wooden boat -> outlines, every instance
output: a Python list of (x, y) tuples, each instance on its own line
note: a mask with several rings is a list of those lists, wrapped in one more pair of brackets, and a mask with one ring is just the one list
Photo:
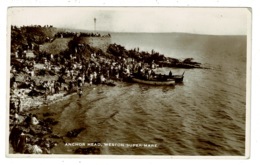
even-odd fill
[(185, 71), (184, 70), (183, 74), (179, 75), (161, 75), (157, 74), (156, 77), (163, 76), (161, 77), (165, 77), (163, 78), (168, 81), (173, 80), (176, 82), (174, 83), (182, 83), (183, 81)]
[(174, 79), (170, 79), (165, 81), (153, 80), (145, 80), (134, 77), (132, 77), (132, 81), (134, 82), (150, 85), (169, 85), (173, 86), (175, 85), (175, 81)]

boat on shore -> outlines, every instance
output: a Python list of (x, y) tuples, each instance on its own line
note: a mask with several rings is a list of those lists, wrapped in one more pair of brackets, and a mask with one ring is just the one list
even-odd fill
[(147, 80), (141, 79), (134, 77), (132, 77), (132, 81), (134, 82), (150, 85), (166, 85), (173, 86), (175, 85), (175, 81), (174, 79), (164, 80), (166, 81), (155, 80), (157, 79), (151, 80)]

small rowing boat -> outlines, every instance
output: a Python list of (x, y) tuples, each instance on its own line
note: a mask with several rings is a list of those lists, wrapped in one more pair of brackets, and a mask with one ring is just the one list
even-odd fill
[(175, 80), (173, 79), (171, 79), (163, 81), (155, 80), (156, 79), (152, 80), (145, 80), (134, 77), (132, 77), (132, 81), (134, 82), (150, 85), (169, 85), (174, 86), (175, 84)]

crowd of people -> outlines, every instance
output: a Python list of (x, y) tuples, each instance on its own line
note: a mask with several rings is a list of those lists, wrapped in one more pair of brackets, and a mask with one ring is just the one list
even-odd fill
[[(83, 85), (86, 84), (92, 85), (93, 84), (103, 84), (113, 86), (115, 85), (114, 80), (129, 80), (128, 78), (132, 75), (146, 80), (153, 79), (156, 75), (154, 71), (157, 65), (153, 60), (151, 63), (144, 63), (143, 61), (132, 58), (121, 56), (115, 56), (112, 58), (107, 58), (102, 56), (98, 53), (92, 52), (88, 61), (79, 54), (72, 54), (58, 58), (51, 54), (48, 56), (41, 56), (41, 59), (27, 61), (26, 59), (22, 59), (23, 65), (16, 65), (16, 63), (11, 66), (11, 78), (10, 82), (11, 92), (11, 98), (16, 91), (22, 89), (26, 89), (28, 96), (34, 97), (35, 96), (44, 96), (45, 100), (47, 101), (49, 95), (59, 94), (60, 92), (71, 93), (78, 91), (79, 96), (81, 96), (83, 92)], [(22, 74), (23, 76), (22, 81), (17, 81), (17, 78)], [(50, 79), (44, 79), (47, 75)], [(16, 101), (16, 103), (20, 101)]]
[[(10, 142), (15, 153), (50, 153), (51, 147), (55, 146), (55, 142), (53, 142), (49, 139), (45, 138), (46, 134), (50, 134), (52, 130), (50, 124), (46, 124), (43, 120), (38, 119), (36, 115), (29, 114), (27, 110), (24, 108), (23, 104), (27, 97), (32, 97), (43, 98), (48, 104), (48, 97), (62, 92), (66, 94), (77, 92), (80, 99), (83, 94), (83, 88), (86, 84), (91, 85), (96, 85), (100, 84), (114, 86), (116, 80), (125, 80), (134, 73), (137, 73), (141, 76), (149, 78), (153, 74), (152, 67), (156, 67), (154, 63), (148, 65), (142, 62), (120, 56), (112, 58), (106, 58), (95, 52), (92, 52), (89, 60), (86, 60), (80, 56), (75, 54), (71, 54), (62, 58), (55, 58), (50, 54), (48, 58), (44, 57), (41, 59), (13, 59), (17, 61), (11, 67), (10, 92)], [(23, 65), (17, 65), (18, 62), (18, 61), (23, 62)]]
[(66, 38), (81, 37), (110, 37), (112, 36), (108, 33), (107, 35), (102, 35), (99, 33), (98, 32), (94, 33), (93, 32), (89, 33), (85, 33), (81, 32), (82, 33), (70, 32), (58, 32), (57, 34), (56, 32), (55, 38)]

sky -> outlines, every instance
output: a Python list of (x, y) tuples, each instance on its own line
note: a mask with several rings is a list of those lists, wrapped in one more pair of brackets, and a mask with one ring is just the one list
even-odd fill
[(26, 25), (52, 25), (56, 27), (90, 30), (94, 30), (94, 18), (96, 18), (96, 27), (97, 31), (126, 32), (179, 32), (201, 34), (226, 35), (243, 35), (247, 34), (250, 12), (247, 8), (191, 8), (157, 7), (13, 7), (8, 9), (8, 20), (10, 24), (19, 26)]

